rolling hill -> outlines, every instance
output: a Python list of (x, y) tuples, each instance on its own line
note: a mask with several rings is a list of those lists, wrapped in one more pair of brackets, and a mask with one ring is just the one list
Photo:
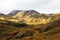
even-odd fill
[(0, 20), (0, 40), (56, 40), (54, 39), (59, 40), (60, 40), (60, 35), (59, 37), (60, 33), (60, 18), (56, 19), (54, 19), (54, 20), (46, 24), (39, 25), (41, 24), (35, 25), (30, 25), (23, 23), (18, 23), (5, 20)]

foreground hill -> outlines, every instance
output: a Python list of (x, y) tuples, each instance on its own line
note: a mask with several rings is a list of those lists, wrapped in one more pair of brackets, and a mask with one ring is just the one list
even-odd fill
[(59, 18), (54, 18), (54, 20), (46, 24), (42, 24), (34, 25), (29, 25), (25, 23), (19, 23), (5, 20), (0, 20), (0, 40), (56, 40), (54, 39), (59, 40), (60, 40), (60, 18), (58, 17)]

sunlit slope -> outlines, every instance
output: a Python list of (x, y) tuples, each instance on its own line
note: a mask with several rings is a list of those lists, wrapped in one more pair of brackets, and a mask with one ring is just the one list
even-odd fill
[[(22, 11), (17, 13), (16, 15), (12, 16), (12, 18), (16, 18), (18, 20), (15, 20), (19, 22), (20, 20), (24, 20), (25, 23), (30, 24), (44, 24), (49, 22), (50, 20), (51, 22), (51, 18), (48, 17), (48, 18), (43, 14), (39, 14), (39, 13), (33, 10), (28, 10), (30, 11)], [(14, 20), (13, 19), (13, 21), (14, 21)]]
[(60, 40), (60, 35), (59, 37), (60, 33), (60, 18), (56, 19), (54, 19), (54, 20), (46, 24), (40, 25), (28, 25), (24, 23), (23, 24), (21, 23), (13, 22), (4, 20), (0, 20), (0, 40), (56, 40), (54, 39)]

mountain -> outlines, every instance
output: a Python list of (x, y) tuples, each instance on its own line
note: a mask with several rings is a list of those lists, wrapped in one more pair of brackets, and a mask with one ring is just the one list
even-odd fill
[(3, 15), (3, 16), (7, 16), (10, 17), (8, 16), (13, 17), (25, 17), (27, 16), (37, 18), (43, 17), (41, 18), (52, 16), (54, 14), (48, 15), (50, 14), (43, 14), (38, 12), (34, 10), (24, 10), (26, 11), (22, 10), (15, 10), (11, 11), (8, 15), (4, 15), (3, 13), (0, 13), (1, 17)]
[(8, 16), (15, 17), (26, 17), (27, 16), (37, 18), (43, 18), (54, 17), (52, 15), (54, 14), (46, 14), (40, 13), (34, 10), (24, 10), (26, 11), (22, 10), (14, 10), (8, 14)]
[(23, 10), (14, 10), (7, 15), (9, 16), (13, 16), (17, 14), (19, 12)]
[(49, 14), (41, 14), (38, 12), (34, 10), (24, 10), (26, 11), (22, 10), (14, 10), (7, 15), (3, 17), (0, 17), (0, 19), (7, 20), (7, 21), (20, 22), (24, 22), (28, 24), (44, 24), (50, 21), (51, 19)]
[(41, 14), (34, 10), (25, 10), (27, 11), (19, 10), (14, 10), (7, 15), (15, 15), (19, 12), (24, 12), (24, 16), (27, 15), (37, 14)]
[(41, 14), (38, 12), (34, 10), (28, 10), (24, 11), (20, 10), (15, 10), (8, 14), (9, 16), (20, 17), (27, 17), (25, 16), (34, 17), (39, 17)]
[(40, 13), (34, 10), (26, 10), (28, 11), (24, 11), (24, 15), (22, 16), (27, 16), (25, 15), (29, 16), (28, 15), (32, 16), (35, 15), (40, 14)]
[[(54, 18), (58, 19), (56, 18), (59, 17), (59, 14), (54, 15), (56, 14), (46, 14), (40, 13), (34, 10), (24, 10), (26, 11), (22, 10), (13, 10), (13, 11), (9, 13), (10, 14), (3, 16), (5, 17), (0, 17), (0, 19), (7, 20), (8, 21), (19, 22), (23, 22), (29, 24), (44, 24), (50, 22), (52, 20), (54, 20)], [(0, 15), (4, 15), (2, 14), (0, 14)], [(55, 16), (56, 16), (57, 17), (55, 17)]]
[(2, 13), (0, 13), (0, 16), (4, 16), (4, 14)]

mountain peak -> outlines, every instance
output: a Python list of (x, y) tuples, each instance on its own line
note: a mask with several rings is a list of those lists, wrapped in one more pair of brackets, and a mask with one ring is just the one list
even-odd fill
[(1, 13), (0, 12), (0, 16), (7, 16), (5, 14)]
[(27, 15), (31, 15), (31, 16), (35, 14), (40, 14), (40, 13), (34, 10), (28, 10), (24, 11), (24, 16)]
[(20, 12), (24, 12), (24, 15), (23, 16), (29, 15), (33, 16), (31, 15), (37, 14), (41, 14), (34, 10), (13, 10), (12, 12), (7, 15), (9, 16), (13, 16), (19, 13)]
[(14, 10), (7, 15), (12, 16), (18, 14), (16, 13), (23, 11), (21, 10)]

